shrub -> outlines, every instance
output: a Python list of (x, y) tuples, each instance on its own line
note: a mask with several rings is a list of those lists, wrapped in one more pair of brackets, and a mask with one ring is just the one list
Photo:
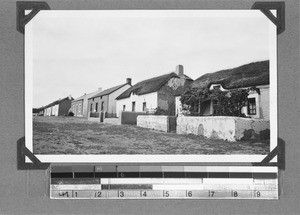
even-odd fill
[(158, 107), (157, 107), (154, 112), (154, 115), (168, 115), (166, 111)]
[(199, 116), (203, 115), (201, 111), (201, 107), (203, 102), (208, 100), (213, 102), (214, 116), (229, 116), (246, 117), (245, 114), (241, 113), (242, 107), (247, 106), (247, 99), (250, 90), (257, 90), (253, 88), (245, 89), (235, 89), (226, 91), (222, 91), (218, 89), (209, 90), (208, 88), (202, 89), (197, 88), (195, 89), (188, 89), (181, 97), (182, 108), (188, 115), (195, 116)]
[(73, 117), (74, 115), (74, 114), (71, 110), (68, 114), (68, 116), (69, 116)]

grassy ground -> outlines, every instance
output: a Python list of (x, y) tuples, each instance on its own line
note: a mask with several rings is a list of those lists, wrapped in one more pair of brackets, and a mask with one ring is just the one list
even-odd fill
[(219, 140), (204, 139), (203, 137), (192, 135), (181, 135), (172, 133), (168, 133), (151, 130), (131, 125), (113, 125), (90, 122), (84, 119), (72, 117), (33, 117), (33, 150), (34, 154), (267, 154), (269, 151), (269, 140), (265, 141), (260, 141), (254, 140), (248, 141), (230, 142)]

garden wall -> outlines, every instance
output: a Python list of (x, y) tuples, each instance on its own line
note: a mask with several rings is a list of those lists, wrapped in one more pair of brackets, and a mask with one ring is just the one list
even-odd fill
[(137, 119), (137, 126), (138, 126), (151, 129), (168, 132), (168, 116), (158, 116), (150, 115), (148, 116), (138, 116)]
[(121, 123), (120, 118), (104, 118), (104, 123), (109, 124), (116, 125), (120, 125)]
[(270, 130), (269, 121), (258, 119), (252, 119), (236, 117), (215, 116), (213, 117), (183, 117), (177, 117), (177, 130), (176, 128), (178, 134), (193, 134), (203, 136), (207, 138), (216, 139), (221, 139), (234, 142), (232, 141), (251, 139), (268, 139)]
[(103, 122), (103, 121), (105, 117), (105, 113), (103, 112), (89, 112), (88, 115), (88, 120), (90, 121), (99, 122)]
[(146, 115), (146, 113), (144, 112), (134, 112), (126, 111), (122, 111), (120, 115), (121, 119), (121, 124), (128, 124), (137, 125), (137, 117), (140, 115)]
[(168, 132), (172, 132), (172, 131), (176, 132), (176, 117), (174, 116), (166, 116), (148, 115), (141, 115), (137, 117), (137, 126), (156, 130), (161, 131)]
[(100, 118), (93, 117), (89, 117), (88, 120), (88, 121), (99, 122), (100, 124)]
[(238, 118), (237, 118), (236, 121), (236, 128), (238, 128), (236, 131), (236, 137), (238, 140), (255, 139), (270, 139), (270, 125), (269, 121), (261, 119)]

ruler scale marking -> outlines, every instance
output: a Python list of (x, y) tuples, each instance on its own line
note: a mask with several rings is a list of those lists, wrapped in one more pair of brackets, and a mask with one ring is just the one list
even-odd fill
[(277, 167), (243, 166), (161, 166), (138, 166), (132, 165), (128, 166), (124, 165), (108, 165), (83, 165), (51, 165), (50, 197), (54, 199), (278, 199), (278, 180)]

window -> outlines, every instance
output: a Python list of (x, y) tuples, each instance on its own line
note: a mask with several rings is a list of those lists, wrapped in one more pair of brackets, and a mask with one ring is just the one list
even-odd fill
[(98, 111), (98, 103), (96, 103), (95, 110), (97, 113)]
[(93, 104), (91, 104), (90, 107), (90, 112), (94, 111), (93, 110)]
[(104, 108), (104, 102), (102, 102), (101, 105), (101, 109), (103, 112)]
[(135, 102), (132, 102), (132, 112), (136, 111), (135, 110)]
[(214, 88), (212, 89), (216, 90), (220, 89), (220, 85), (217, 85), (212, 87)]
[(143, 111), (146, 111), (146, 102), (143, 102)]
[(126, 109), (126, 105), (123, 105), (123, 111), (127, 110)]
[(256, 102), (255, 98), (249, 98), (248, 101), (248, 115), (256, 115)]

